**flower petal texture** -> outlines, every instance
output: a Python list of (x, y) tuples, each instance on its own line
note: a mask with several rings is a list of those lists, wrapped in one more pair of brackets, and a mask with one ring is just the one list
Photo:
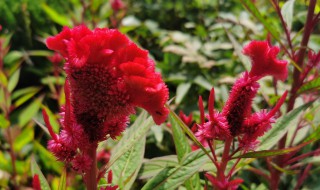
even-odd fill
[(65, 27), (62, 32), (57, 35), (47, 39), (47, 48), (57, 51), (66, 59), (65, 67), (70, 87), (70, 98), (72, 110), (76, 122), (81, 125), (91, 141), (100, 140), (108, 133), (112, 138), (118, 135), (125, 129), (128, 119), (128, 115), (135, 112), (134, 107), (138, 106), (147, 110), (152, 116), (156, 124), (160, 124), (164, 122), (168, 114), (168, 110), (163, 106), (168, 98), (168, 90), (159, 73), (155, 73), (155, 66), (153, 61), (148, 58), (148, 52), (140, 48), (117, 30), (102, 28), (98, 28), (92, 31), (82, 24), (72, 29)]
[(266, 41), (253, 41), (246, 45), (243, 49), (243, 53), (251, 58), (252, 64), (252, 68), (249, 74), (250, 77), (256, 76), (257, 77), (263, 77), (267, 75), (271, 75), (277, 79), (284, 81), (287, 77), (288, 73), (287, 66), (287, 61), (283, 60), (278, 60), (276, 57), (280, 50), (279, 47), (275, 46), (270, 46), (268, 42)]

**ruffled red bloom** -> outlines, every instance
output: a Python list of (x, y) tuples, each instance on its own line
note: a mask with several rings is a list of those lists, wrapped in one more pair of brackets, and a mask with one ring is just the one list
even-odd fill
[(288, 73), (287, 66), (287, 61), (283, 60), (278, 60), (276, 57), (280, 50), (280, 48), (276, 46), (270, 46), (268, 42), (266, 41), (253, 41), (243, 48), (243, 53), (251, 58), (252, 64), (252, 68), (249, 74), (250, 77), (256, 77), (261, 78), (267, 75), (271, 75), (277, 79), (284, 81), (287, 77)]
[(108, 29), (96, 29), (92, 31), (83, 25), (70, 29), (65, 27), (61, 33), (53, 37), (47, 38), (47, 44), (48, 48), (60, 52), (66, 60), (65, 67), (71, 92), (71, 105), (76, 122), (81, 125), (91, 141), (98, 141), (103, 139), (107, 132), (112, 137), (119, 135), (125, 128), (128, 114), (134, 113), (134, 106), (145, 108), (152, 116), (157, 125), (165, 121), (169, 111), (163, 106), (168, 98), (168, 90), (162, 79), (160, 74), (155, 72), (154, 62), (148, 58), (148, 52), (141, 49), (127, 38), (127, 37), (116, 30)]
[(57, 65), (62, 62), (63, 58), (59, 53), (56, 52), (51, 56), (46, 57), (50, 60), (49, 61), (56, 65)]

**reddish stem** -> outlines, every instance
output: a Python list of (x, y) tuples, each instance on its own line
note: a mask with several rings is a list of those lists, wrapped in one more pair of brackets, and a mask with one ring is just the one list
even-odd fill
[(317, 149), (311, 152), (306, 153), (299, 156), (293, 158), (287, 161), (285, 164), (288, 165), (300, 160), (310, 156), (315, 155), (320, 153), (320, 149)]
[(215, 150), (213, 148), (213, 142), (212, 144), (210, 140), (207, 140), (207, 142), (209, 146), (211, 152), (213, 156), (213, 160), (212, 161), (215, 166), (216, 166), (217, 170), (219, 170), (219, 166), (217, 162), (217, 158), (215, 152)]
[(312, 166), (312, 165), (310, 162), (306, 167), (302, 174), (299, 178), (297, 183), (294, 189), (294, 190), (298, 190), (301, 185), (302, 185), (304, 181), (308, 176), (308, 174)]
[(97, 144), (93, 144), (92, 146), (91, 144), (91, 148), (89, 148), (88, 152), (87, 152), (90, 157), (92, 161), (91, 167), (89, 171), (85, 174), (85, 178), (86, 186), (87, 190), (97, 190), (97, 161), (96, 154)]
[(225, 173), (224, 175), (226, 168), (227, 164), (229, 160), (229, 153), (232, 142), (232, 138), (228, 138), (228, 140), (227, 138), (225, 142), (224, 151), (222, 157), (221, 164), (220, 162), (220, 167), (218, 171), (218, 180), (224, 181), (225, 177)]

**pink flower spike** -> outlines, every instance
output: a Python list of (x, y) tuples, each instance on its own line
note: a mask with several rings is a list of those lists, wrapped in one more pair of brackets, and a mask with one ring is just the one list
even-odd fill
[(187, 115), (183, 113), (184, 112), (180, 110), (179, 115), (179, 116), (184, 123), (188, 126), (192, 126), (191, 125), (193, 121), (193, 116), (191, 112), (187, 117)]
[(209, 112), (209, 116), (210, 120), (213, 120), (214, 118), (214, 98), (215, 100), (214, 94), (215, 96), (214, 92), (214, 88), (212, 88), (210, 92), (209, 101), (208, 108)]
[(265, 76), (270, 75), (276, 78), (277, 79), (284, 81), (287, 77), (288, 73), (287, 65), (287, 61), (283, 60), (278, 60), (276, 57), (280, 50), (278, 46), (273, 46), (273, 47), (268, 44), (268, 41), (253, 41), (244, 47), (242, 53), (250, 57), (252, 62), (252, 68), (249, 74), (250, 77), (256, 77), (261, 78)]
[(33, 176), (32, 185), (34, 190), (42, 190), (41, 185), (38, 174), (36, 174)]
[(46, 112), (44, 108), (42, 111), (42, 113), (44, 120), (45, 123), (52, 138), (56, 141), (58, 141), (57, 135), (54, 133), (53, 129), (48, 116), (47, 112)]
[(201, 125), (202, 124), (206, 123), (205, 122), (205, 117), (204, 110), (203, 101), (201, 96), (199, 96), (198, 103), (200, 114)]
[(108, 179), (107, 181), (110, 185), (112, 183), (113, 173), (111, 169), (108, 173), (108, 178), (106, 179)]
[(288, 92), (289, 91), (285, 91), (285, 92), (278, 101), (276, 105), (268, 114), (266, 119), (269, 119), (275, 115), (278, 111), (284, 102), (287, 96)]
[(68, 79), (66, 79), (64, 87), (65, 95), (65, 108), (64, 123), (63, 123), (65, 128), (67, 129), (70, 128), (71, 122), (71, 110), (72, 106), (71, 108), (70, 97), (70, 87)]

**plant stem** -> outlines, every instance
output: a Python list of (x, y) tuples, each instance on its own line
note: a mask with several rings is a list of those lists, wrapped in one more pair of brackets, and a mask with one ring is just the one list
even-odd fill
[(222, 181), (224, 181), (225, 177), (225, 171), (227, 164), (229, 160), (229, 153), (233, 138), (228, 138), (228, 140), (227, 138), (225, 142), (224, 151), (222, 157), (221, 164), (220, 162), (220, 167), (218, 171), (218, 179)]
[(96, 154), (97, 144), (92, 144), (90, 149), (88, 150), (88, 154), (92, 160), (91, 168), (90, 169), (86, 175), (85, 174), (86, 186), (87, 190), (97, 190), (97, 161)]
[(10, 148), (10, 152), (12, 168), (12, 173), (11, 178), (13, 185), (13, 189), (19, 189), (17, 188), (16, 177), (17, 174), (16, 169), (16, 159), (13, 147), (13, 142), (10, 129), (9, 127), (7, 130), (8, 141)]

